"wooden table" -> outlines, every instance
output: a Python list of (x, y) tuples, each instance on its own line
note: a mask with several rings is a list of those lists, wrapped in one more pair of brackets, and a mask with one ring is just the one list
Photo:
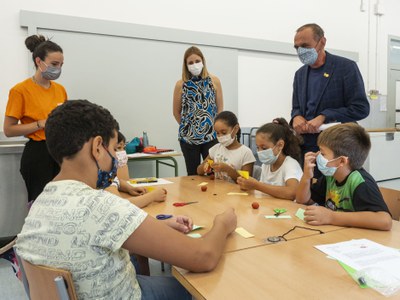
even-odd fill
[[(333, 243), (351, 240), (351, 239), (366, 238), (391, 247), (400, 248), (400, 222), (394, 221), (392, 232), (387, 232), (363, 229), (349, 228), (343, 230), (331, 231), (325, 234), (315, 235), (270, 245), (245, 249), (224, 254), (216, 269), (212, 272), (195, 274), (179, 268), (173, 268), (172, 273), (192, 294), (197, 299), (244, 299), (248, 300), (255, 299), (387, 299), (372, 289), (361, 289), (357, 284), (344, 270), (337, 261), (327, 258), (326, 254), (313, 247), (316, 245)], [(399, 295), (388, 298), (391, 299), (400, 299)]]
[[(226, 245), (225, 252), (235, 251), (252, 247), (261, 246), (269, 243), (266, 238), (272, 236), (278, 236), (284, 234), (295, 226), (304, 226), (309, 228), (321, 230), (325, 232), (337, 230), (341, 230), (345, 227), (333, 226), (314, 226), (308, 225), (294, 215), (299, 208), (304, 206), (289, 200), (275, 199), (268, 195), (252, 191), (248, 191), (248, 196), (235, 195), (231, 196), (227, 195), (228, 192), (242, 192), (237, 184), (235, 184), (220, 180), (211, 180), (207, 177), (201, 176), (188, 176), (184, 177), (166, 178), (174, 184), (164, 185), (168, 192), (167, 200), (163, 203), (156, 203), (145, 208), (144, 210), (154, 217), (158, 214), (170, 214), (177, 215), (182, 214), (187, 215), (193, 218), (195, 224), (205, 226), (204, 229), (196, 231), (201, 234), (205, 234), (212, 226), (215, 215), (223, 212), (229, 207), (234, 207), (238, 218), (238, 227), (242, 227), (256, 236), (252, 238), (244, 238), (235, 232), (229, 237)], [(289, 240), (312, 235), (319, 234), (319, 232), (302, 229), (297, 229), (285, 236)], [(287, 209), (286, 215), (290, 215), (292, 219), (267, 219), (263, 216), (274, 214), (273, 208), (283, 208)], [(184, 202), (188, 201), (199, 201), (199, 203), (192, 204), (182, 207), (174, 207), (173, 202)], [(207, 182), (207, 191), (203, 192), (199, 186), (200, 182)], [(260, 209), (253, 209), (251, 205), (256, 200), (260, 205)]]
[[(225, 251), (216, 269), (212, 272), (196, 274), (173, 266), (172, 273), (196, 299), (305, 299), (367, 299), (383, 297), (372, 289), (361, 289), (336, 261), (326, 258), (325, 254), (316, 249), (313, 245), (332, 243), (358, 238), (366, 238), (388, 246), (400, 248), (400, 222), (394, 222), (392, 231), (388, 232), (333, 226), (310, 226), (294, 216), (297, 209), (304, 206), (288, 200), (277, 199), (259, 192), (249, 191), (247, 196), (241, 195), (228, 196), (228, 192), (242, 193), (238, 185), (218, 180), (211, 180), (207, 177), (194, 176), (167, 178), (172, 184), (164, 185), (168, 192), (167, 202), (150, 205), (144, 209), (152, 216), (162, 213), (190, 215), (196, 224), (205, 226), (199, 233), (204, 234), (211, 228), (214, 216), (233, 206), (238, 217), (238, 227), (242, 227), (256, 236), (246, 239), (234, 232), (228, 239)], [(273, 243), (264, 241), (266, 237), (282, 235), (296, 225), (321, 230), (324, 234), (318, 232), (301, 229), (297, 229), (286, 236), (288, 241)], [(265, 219), (264, 215), (273, 215), (273, 208), (286, 208), (292, 219)], [(174, 207), (173, 202), (198, 201), (197, 203), (181, 207)], [(198, 185), (203, 182), (207, 182), (207, 191), (203, 192)], [(252, 209), (251, 204), (256, 200), (260, 205), (259, 209)]]
[[(168, 152), (156, 154), (145, 154), (141, 153), (129, 154), (128, 156), (128, 164), (130, 163), (129, 162), (140, 161), (155, 161), (156, 163), (156, 177), (159, 178), (159, 166), (160, 164), (168, 166), (174, 168), (174, 176), (178, 176), (178, 165), (176, 159), (173, 157), (175, 157), (183, 155), (179, 152), (174, 151), (172, 152)], [(173, 163), (164, 162), (169, 161)]]

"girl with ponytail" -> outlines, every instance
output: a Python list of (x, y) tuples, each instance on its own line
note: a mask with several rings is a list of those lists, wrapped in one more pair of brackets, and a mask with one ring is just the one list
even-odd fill
[(300, 140), (292, 130), (284, 118), (276, 118), (270, 123), (265, 124), (258, 129), (256, 133), (256, 141), (258, 157), (262, 164), (262, 169), (260, 182), (251, 177), (247, 179), (240, 177), (236, 180), (242, 189), (255, 189), (268, 194), (274, 197), (278, 198), (294, 200), (296, 195), (296, 190), (303, 173), (299, 162), (301, 157)]

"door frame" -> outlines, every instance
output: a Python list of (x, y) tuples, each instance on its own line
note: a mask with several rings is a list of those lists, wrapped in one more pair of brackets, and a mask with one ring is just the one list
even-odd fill
[[(396, 127), (396, 81), (400, 81), (400, 37), (396, 36), (388, 35), (388, 63), (387, 86), (387, 122), (387, 127)], [(395, 47), (395, 51), (393, 50)]]

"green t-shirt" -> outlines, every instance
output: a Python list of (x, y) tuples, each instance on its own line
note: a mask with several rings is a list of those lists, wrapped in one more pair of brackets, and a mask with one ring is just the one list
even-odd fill
[(311, 199), (316, 203), (335, 211), (384, 211), (389, 212), (377, 185), (375, 181), (370, 174), (363, 169), (362, 169), (352, 171), (344, 181), (340, 183), (337, 182), (333, 176), (322, 176), (316, 183), (311, 186)]
[(358, 171), (354, 171), (348, 176), (345, 185), (337, 185), (335, 178), (332, 176), (326, 177), (327, 189), (326, 193), (325, 206), (334, 210), (347, 211), (355, 211), (352, 198), (355, 193), (355, 190), (360, 184), (365, 182), (364, 178), (361, 175)]

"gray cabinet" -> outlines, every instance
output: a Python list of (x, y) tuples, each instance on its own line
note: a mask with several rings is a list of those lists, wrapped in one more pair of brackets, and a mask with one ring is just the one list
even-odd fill
[(21, 229), (28, 211), (27, 204), (28, 200), (25, 184), (20, 173), (20, 161), (26, 139), (7, 139), (0, 132), (0, 176), (1, 180), (0, 187), (0, 246), (5, 241), (19, 233)]
[(364, 165), (364, 168), (373, 176), (376, 181), (391, 180), (389, 179), (400, 178), (400, 161), (399, 157), (400, 153), (400, 132), (370, 132), (371, 144), (371, 148), (368, 159)]

